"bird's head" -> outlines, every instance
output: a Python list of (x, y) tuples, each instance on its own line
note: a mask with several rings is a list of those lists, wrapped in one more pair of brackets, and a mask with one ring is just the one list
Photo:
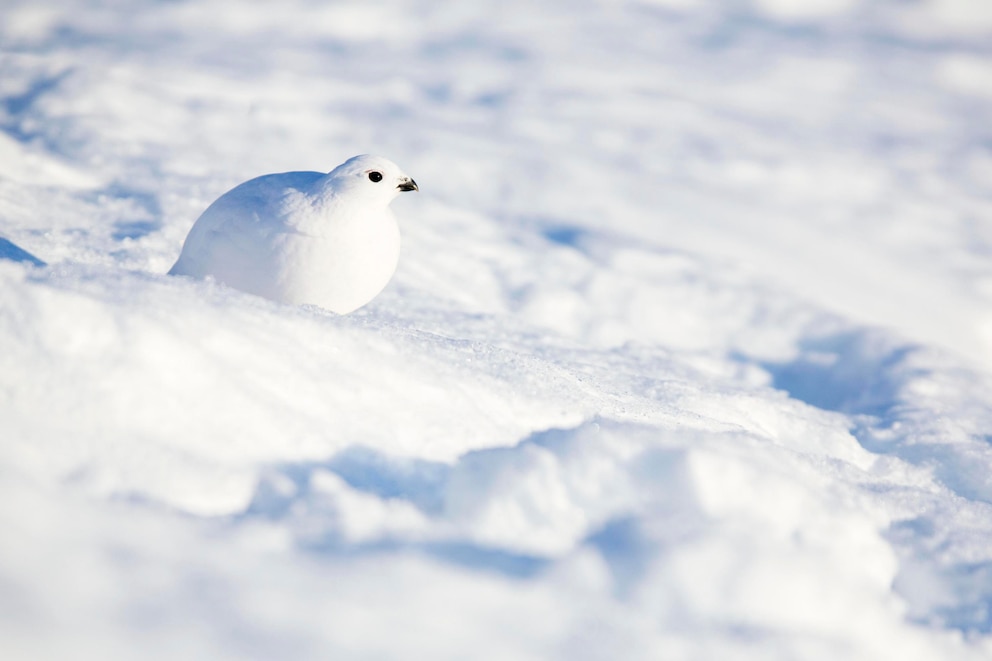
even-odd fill
[(334, 190), (370, 199), (381, 200), (387, 204), (401, 192), (420, 190), (413, 179), (402, 172), (396, 164), (385, 158), (371, 155), (360, 155), (351, 158), (332, 170), (327, 176), (328, 183), (334, 186)]

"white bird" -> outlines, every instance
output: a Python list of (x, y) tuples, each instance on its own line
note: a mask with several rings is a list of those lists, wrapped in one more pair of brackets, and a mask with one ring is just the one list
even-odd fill
[(228, 286), (276, 301), (294, 304), (313, 304), (344, 315), (366, 304), (382, 291), (396, 270), (400, 248), (399, 226), (388, 205), (400, 192), (420, 190), (415, 182), (388, 159), (363, 154), (350, 159), (326, 174), (317, 172), (291, 172), (265, 175), (248, 181), (225, 193), (208, 207), (191, 228), (178, 259), (168, 274), (204, 278), (209, 276)]

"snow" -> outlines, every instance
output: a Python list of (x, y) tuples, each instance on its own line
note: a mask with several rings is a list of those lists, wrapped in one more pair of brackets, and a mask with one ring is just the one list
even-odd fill
[[(264, 3), (11, 0), (0, 8), (0, 536), (0, 656), (5, 659), (477, 658), (482, 659), (992, 659), (992, 103), (989, 11), (978, 2), (817, 0), (447, 3), (408, 0)], [(404, 237), (399, 269), (382, 295), (352, 315), (274, 303), (217, 284), (166, 276), (195, 218), (226, 189), (264, 173), (328, 169), (355, 153), (377, 153), (403, 164), (422, 190), (392, 203)]]

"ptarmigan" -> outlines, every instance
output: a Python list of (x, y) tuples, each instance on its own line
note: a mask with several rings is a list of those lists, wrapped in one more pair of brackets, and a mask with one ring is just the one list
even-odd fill
[(224, 194), (207, 208), (191, 229), (177, 261), (168, 273), (203, 278), (209, 276), (228, 286), (273, 300), (293, 304), (313, 304), (344, 315), (366, 304), (382, 291), (396, 270), (400, 247), (399, 227), (388, 205), (400, 192), (420, 190), (415, 182), (388, 159), (361, 154), (350, 159), (326, 174), (317, 172), (292, 172), (266, 175), (247, 181)]

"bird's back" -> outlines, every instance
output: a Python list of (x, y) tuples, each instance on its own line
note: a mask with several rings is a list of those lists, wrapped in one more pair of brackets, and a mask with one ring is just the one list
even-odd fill
[(201, 278), (209, 275), (232, 286), (263, 295), (261, 277), (255, 277), (271, 260), (272, 239), (280, 233), (288, 231), (287, 220), (296, 204), (301, 204), (314, 184), (326, 175), (318, 172), (289, 172), (261, 176), (238, 185), (214, 201), (195, 222), (187, 237), (178, 260), (169, 272), (173, 275), (186, 275)]

